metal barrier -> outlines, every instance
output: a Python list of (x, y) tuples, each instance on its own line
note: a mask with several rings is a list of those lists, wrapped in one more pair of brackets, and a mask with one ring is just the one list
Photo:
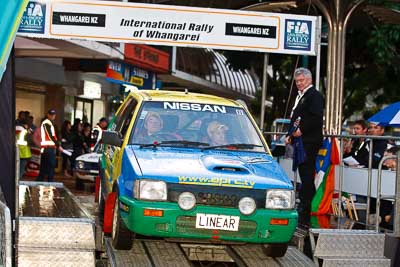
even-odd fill
[[(376, 211), (376, 215), (377, 219), (375, 223), (375, 229), (378, 233), (379, 229), (380, 206), (382, 199), (393, 199), (395, 202), (395, 215), (393, 219), (394, 233), (396, 237), (400, 237), (400, 224), (399, 213), (400, 215), (399, 204), (400, 200), (399, 196), (400, 180), (398, 179), (400, 171), (400, 168), (397, 166), (400, 166), (400, 151), (398, 151), (396, 155), (392, 155), (383, 157), (379, 163), (378, 170), (377, 190)], [(381, 189), (382, 183), (382, 167), (384, 162), (389, 159), (397, 159), (396, 170), (397, 175), (396, 180), (396, 191), (395, 195), (382, 195)]]
[[(361, 138), (373, 140), (394, 140), (399, 141), (400, 137), (388, 136), (381, 136), (359, 135), (339, 135), (327, 134), (323, 137), (334, 137), (338, 139), (340, 143), (340, 149), (339, 182), (339, 199), (341, 199), (342, 190), (343, 186), (343, 170), (344, 166), (343, 159), (343, 139), (354, 139)], [(400, 237), (400, 168), (397, 168), (396, 174), (395, 201), (394, 232), (396, 237)], [(370, 212), (371, 199), (372, 189), (372, 174), (373, 142), (369, 142), (369, 151), (368, 174), (367, 200), (366, 219), (368, 219)], [(285, 135), (288, 133), (282, 132), (263, 132), (264, 135)], [(400, 152), (399, 150), (397, 160), (397, 166), (400, 166)], [(378, 170), (378, 179), (381, 174), (382, 170)], [(381, 177), (378, 183), (379, 187), (381, 183)], [(338, 214), (342, 214), (340, 209)], [(384, 164), (383, 163), (383, 158), (380, 163)], [(339, 204), (339, 210), (341, 207)]]
[(0, 200), (0, 256), (0, 262), (3, 266), (7, 267), (11, 267), (12, 265), (12, 239), (11, 218), (10, 211), (8, 207), (2, 202)]

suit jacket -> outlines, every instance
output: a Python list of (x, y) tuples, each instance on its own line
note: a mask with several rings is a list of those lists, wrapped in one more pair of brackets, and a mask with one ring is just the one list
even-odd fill
[(302, 97), (299, 102), (292, 115), (290, 129), (297, 118), (301, 116), (300, 125), (300, 129), (302, 133), (302, 137), (303, 143), (318, 144), (322, 145), (323, 135), (323, 120), (324, 100), (322, 95), (313, 87), (310, 87)]

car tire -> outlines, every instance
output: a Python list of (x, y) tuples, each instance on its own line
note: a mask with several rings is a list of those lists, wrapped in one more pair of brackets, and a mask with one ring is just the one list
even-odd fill
[(288, 245), (287, 243), (282, 243), (284, 244), (269, 244), (264, 246), (264, 253), (266, 256), (275, 258), (279, 257), (283, 257), (287, 251)]
[(118, 193), (115, 202), (113, 215), (112, 234), (111, 233), (112, 239), (112, 244), (115, 249), (124, 250), (129, 250), (132, 248), (133, 242), (133, 233), (128, 229), (127, 229), (122, 220), (119, 210), (119, 204)]

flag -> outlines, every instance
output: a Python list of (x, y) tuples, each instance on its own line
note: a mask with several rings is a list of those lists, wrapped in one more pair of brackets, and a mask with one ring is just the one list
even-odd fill
[(302, 137), (292, 137), (292, 144), (294, 149), (293, 152), (293, 161), (292, 170), (295, 171), (296, 171), (298, 166), (304, 162), (305, 162), (306, 158), (306, 154), (304, 148), (302, 140)]
[(334, 179), (335, 175), (334, 171), (335, 165), (339, 164), (339, 159), (340, 161), (338, 146), (335, 138), (325, 138), (323, 144), (318, 153), (316, 161), (316, 169), (315, 184), (316, 192), (313, 198), (311, 205), (311, 213), (314, 215), (321, 215), (326, 214), (330, 211), (332, 198), (333, 196), (335, 181)]
[(302, 164), (306, 159), (306, 155), (303, 144), (301, 135), (300, 137), (293, 137), (292, 134), (298, 129), (300, 125), (301, 117), (298, 117), (293, 124), (291, 128), (288, 133), (291, 138), (292, 138), (293, 154), (293, 159), (292, 170), (295, 172), (300, 164)]
[(15, 37), (21, 18), (29, 0), (0, 0), (0, 6), (2, 7), (0, 10), (0, 18), (1, 16), (0, 26), (0, 81), (5, 70), (8, 59)]

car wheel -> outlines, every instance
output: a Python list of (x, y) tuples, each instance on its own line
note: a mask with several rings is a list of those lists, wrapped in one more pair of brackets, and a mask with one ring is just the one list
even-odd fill
[(115, 201), (113, 216), (112, 233), (112, 243), (114, 248), (116, 249), (125, 250), (129, 250), (132, 248), (133, 242), (133, 236), (132, 232), (127, 229), (122, 220), (119, 210), (119, 203), (118, 194)]
[(269, 244), (265, 246), (264, 247), (264, 252), (266, 256), (272, 257), (274, 258), (279, 257), (283, 257), (287, 251), (288, 245), (289, 244), (285, 243), (283, 244)]

